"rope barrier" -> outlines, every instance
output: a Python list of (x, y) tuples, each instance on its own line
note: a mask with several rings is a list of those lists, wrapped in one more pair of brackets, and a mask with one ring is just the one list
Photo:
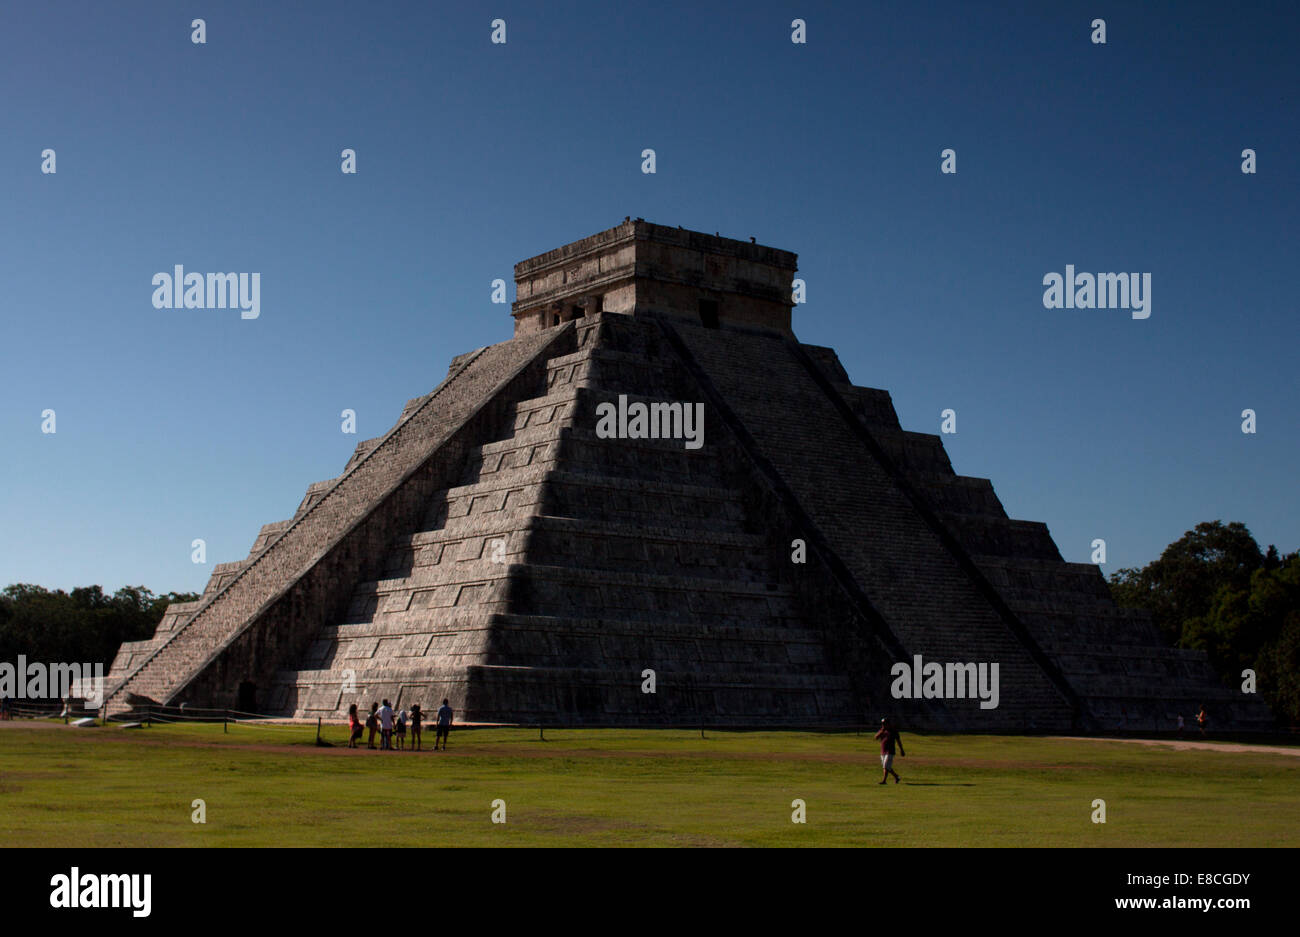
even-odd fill
[[(183, 710), (177, 707), (148, 707), (116, 713), (108, 717), (108, 722), (155, 722), (165, 724), (211, 723), (222, 722), (229, 724), (296, 730), (313, 727), (309, 720), (288, 724), (278, 721), (287, 717), (233, 710), (186, 706)], [(607, 730), (678, 730), (705, 733), (705, 731), (862, 731), (876, 728), (875, 723), (847, 722), (805, 726), (711, 725), (697, 722), (650, 725), (609, 726), (563, 723), (535, 724), (539, 739), (545, 740), (544, 730), (560, 731)], [(41, 704), (33, 702), (21, 703), (9, 701), (8, 712), (17, 718), (60, 718), (65, 714), (62, 703)], [(531, 731), (531, 725), (477, 725), (460, 723), (456, 729), (496, 728), (501, 729), (514, 728)], [(67, 714), (72, 718), (83, 718), (96, 715), (100, 710), (71, 707)], [(347, 728), (346, 716), (336, 716), (337, 721), (327, 725), (321, 722), (322, 728)], [(436, 724), (425, 720), (424, 727), (431, 730)]]
[[(699, 733), (702, 739), (708, 739), (707, 731), (718, 733), (738, 733), (760, 731), (833, 732), (873, 733), (879, 726), (873, 721), (847, 720), (804, 726), (747, 724), (712, 725), (697, 722), (607, 726), (576, 723), (549, 723), (484, 725), (459, 723), (453, 727), (458, 731), (481, 729), (515, 729), (524, 734), (537, 730), (539, 740), (546, 741), (545, 731), (677, 731)], [(148, 706), (107, 715), (106, 723), (138, 723), (170, 725), (223, 723), (227, 733), (230, 726), (261, 727), (299, 731), (314, 728), (309, 719), (292, 723), (279, 722), (287, 717), (228, 709), (196, 707)], [(12, 719), (59, 719), (65, 722), (103, 715), (102, 708), (87, 709), (79, 700), (65, 708), (61, 701), (19, 700), (10, 699), (6, 701), (6, 717)], [(347, 732), (346, 716), (331, 715), (331, 723), (325, 724), (321, 715), (317, 717), (317, 738), (336, 729)], [(1288, 741), (1300, 734), (1299, 727), (1279, 727), (1270, 733)], [(433, 733), (437, 724), (426, 720), (423, 725), (425, 733)]]

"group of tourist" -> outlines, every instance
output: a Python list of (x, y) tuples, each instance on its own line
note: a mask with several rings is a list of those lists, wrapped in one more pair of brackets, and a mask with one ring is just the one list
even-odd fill
[[(1209, 718), (1206, 706), (1202, 704), (1196, 716), (1196, 721), (1202, 737), (1206, 737)], [(1185, 725), (1184, 717), (1181, 713), (1176, 716), (1177, 722), (1177, 731), (1180, 738), (1183, 733)]]
[[(1206, 706), (1202, 703), (1195, 718), (1202, 737), (1206, 737), (1209, 718)], [(1120, 714), (1115, 726), (1116, 729), (1128, 731), (1129, 727), (1129, 718), (1126, 707), (1121, 706)], [(1177, 735), (1182, 737), (1186, 724), (1183, 713), (1179, 713), (1175, 715)]]
[[(348, 711), (349, 727), (349, 748), (357, 748), (365, 730), (369, 730), (368, 749), (376, 750), (375, 735), (380, 734), (379, 750), (403, 750), (407, 748), (406, 737), (409, 726), (411, 737), (409, 751), (421, 751), (424, 715), (419, 704), (413, 704), (409, 711), (405, 709), (395, 712), (386, 698), (381, 703), (372, 702), (370, 712), (364, 723), (359, 718), (357, 704), (351, 704)], [(449, 705), (448, 699), (444, 698), (436, 714), (436, 730), (434, 750), (446, 750), (447, 740), (453, 719), (453, 711)]]

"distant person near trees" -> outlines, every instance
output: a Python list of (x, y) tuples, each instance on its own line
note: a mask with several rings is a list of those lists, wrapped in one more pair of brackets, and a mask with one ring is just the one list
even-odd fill
[(901, 741), (901, 735), (891, 722), (887, 716), (881, 720), (881, 727), (874, 737), (881, 742), (882, 779), (879, 784), (885, 784), (892, 773), (896, 784), (900, 782), (900, 777), (892, 768), (896, 745), (899, 755), (905, 757), (905, 751)]
[(453, 719), (453, 711), (449, 705), (449, 700), (445, 698), (437, 711), (437, 723), (435, 741), (435, 751), (440, 740), (442, 744), (442, 750), (446, 750), (447, 740)]
[(1208, 713), (1204, 704), (1202, 704), (1196, 718), (1202, 737), (1206, 737), (1206, 728), (1209, 720)]

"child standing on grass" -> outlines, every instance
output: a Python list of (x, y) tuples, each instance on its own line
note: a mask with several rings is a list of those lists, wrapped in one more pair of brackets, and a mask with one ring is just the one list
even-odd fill
[(401, 751), (404, 747), (406, 730), (407, 710), (401, 710), (397, 715), (395, 728), (396, 748)]

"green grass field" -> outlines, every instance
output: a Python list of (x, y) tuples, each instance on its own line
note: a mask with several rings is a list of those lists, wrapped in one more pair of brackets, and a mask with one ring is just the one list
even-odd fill
[[(343, 748), (344, 728), (326, 729), (335, 748), (314, 747), (315, 727), (188, 725), (137, 729), (5, 723), (0, 724), (0, 846), (676, 846), (1300, 846), (1300, 757), (1287, 753), (1183, 750), (1121, 742), (985, 736), (903, 735), (908, 755), (895, 763), (905, 783), (880, 787), (877, 746), (868, 735), (779, 732), (748, 733), (628, 730), (548, 730), (545, 742), (531, 729), (456, 731), (447, 754), (355, 751)], [(1092, 823), (1093, 799), (1106, 800), (1107, 823)], [(806, 802), (806, 824), (791, 823), (792, 800)], [(491, 823), (492, 801), (505, 800), (507, 823)], [(193, 800), (206, 801), (207, 823), (192, 823)]]

